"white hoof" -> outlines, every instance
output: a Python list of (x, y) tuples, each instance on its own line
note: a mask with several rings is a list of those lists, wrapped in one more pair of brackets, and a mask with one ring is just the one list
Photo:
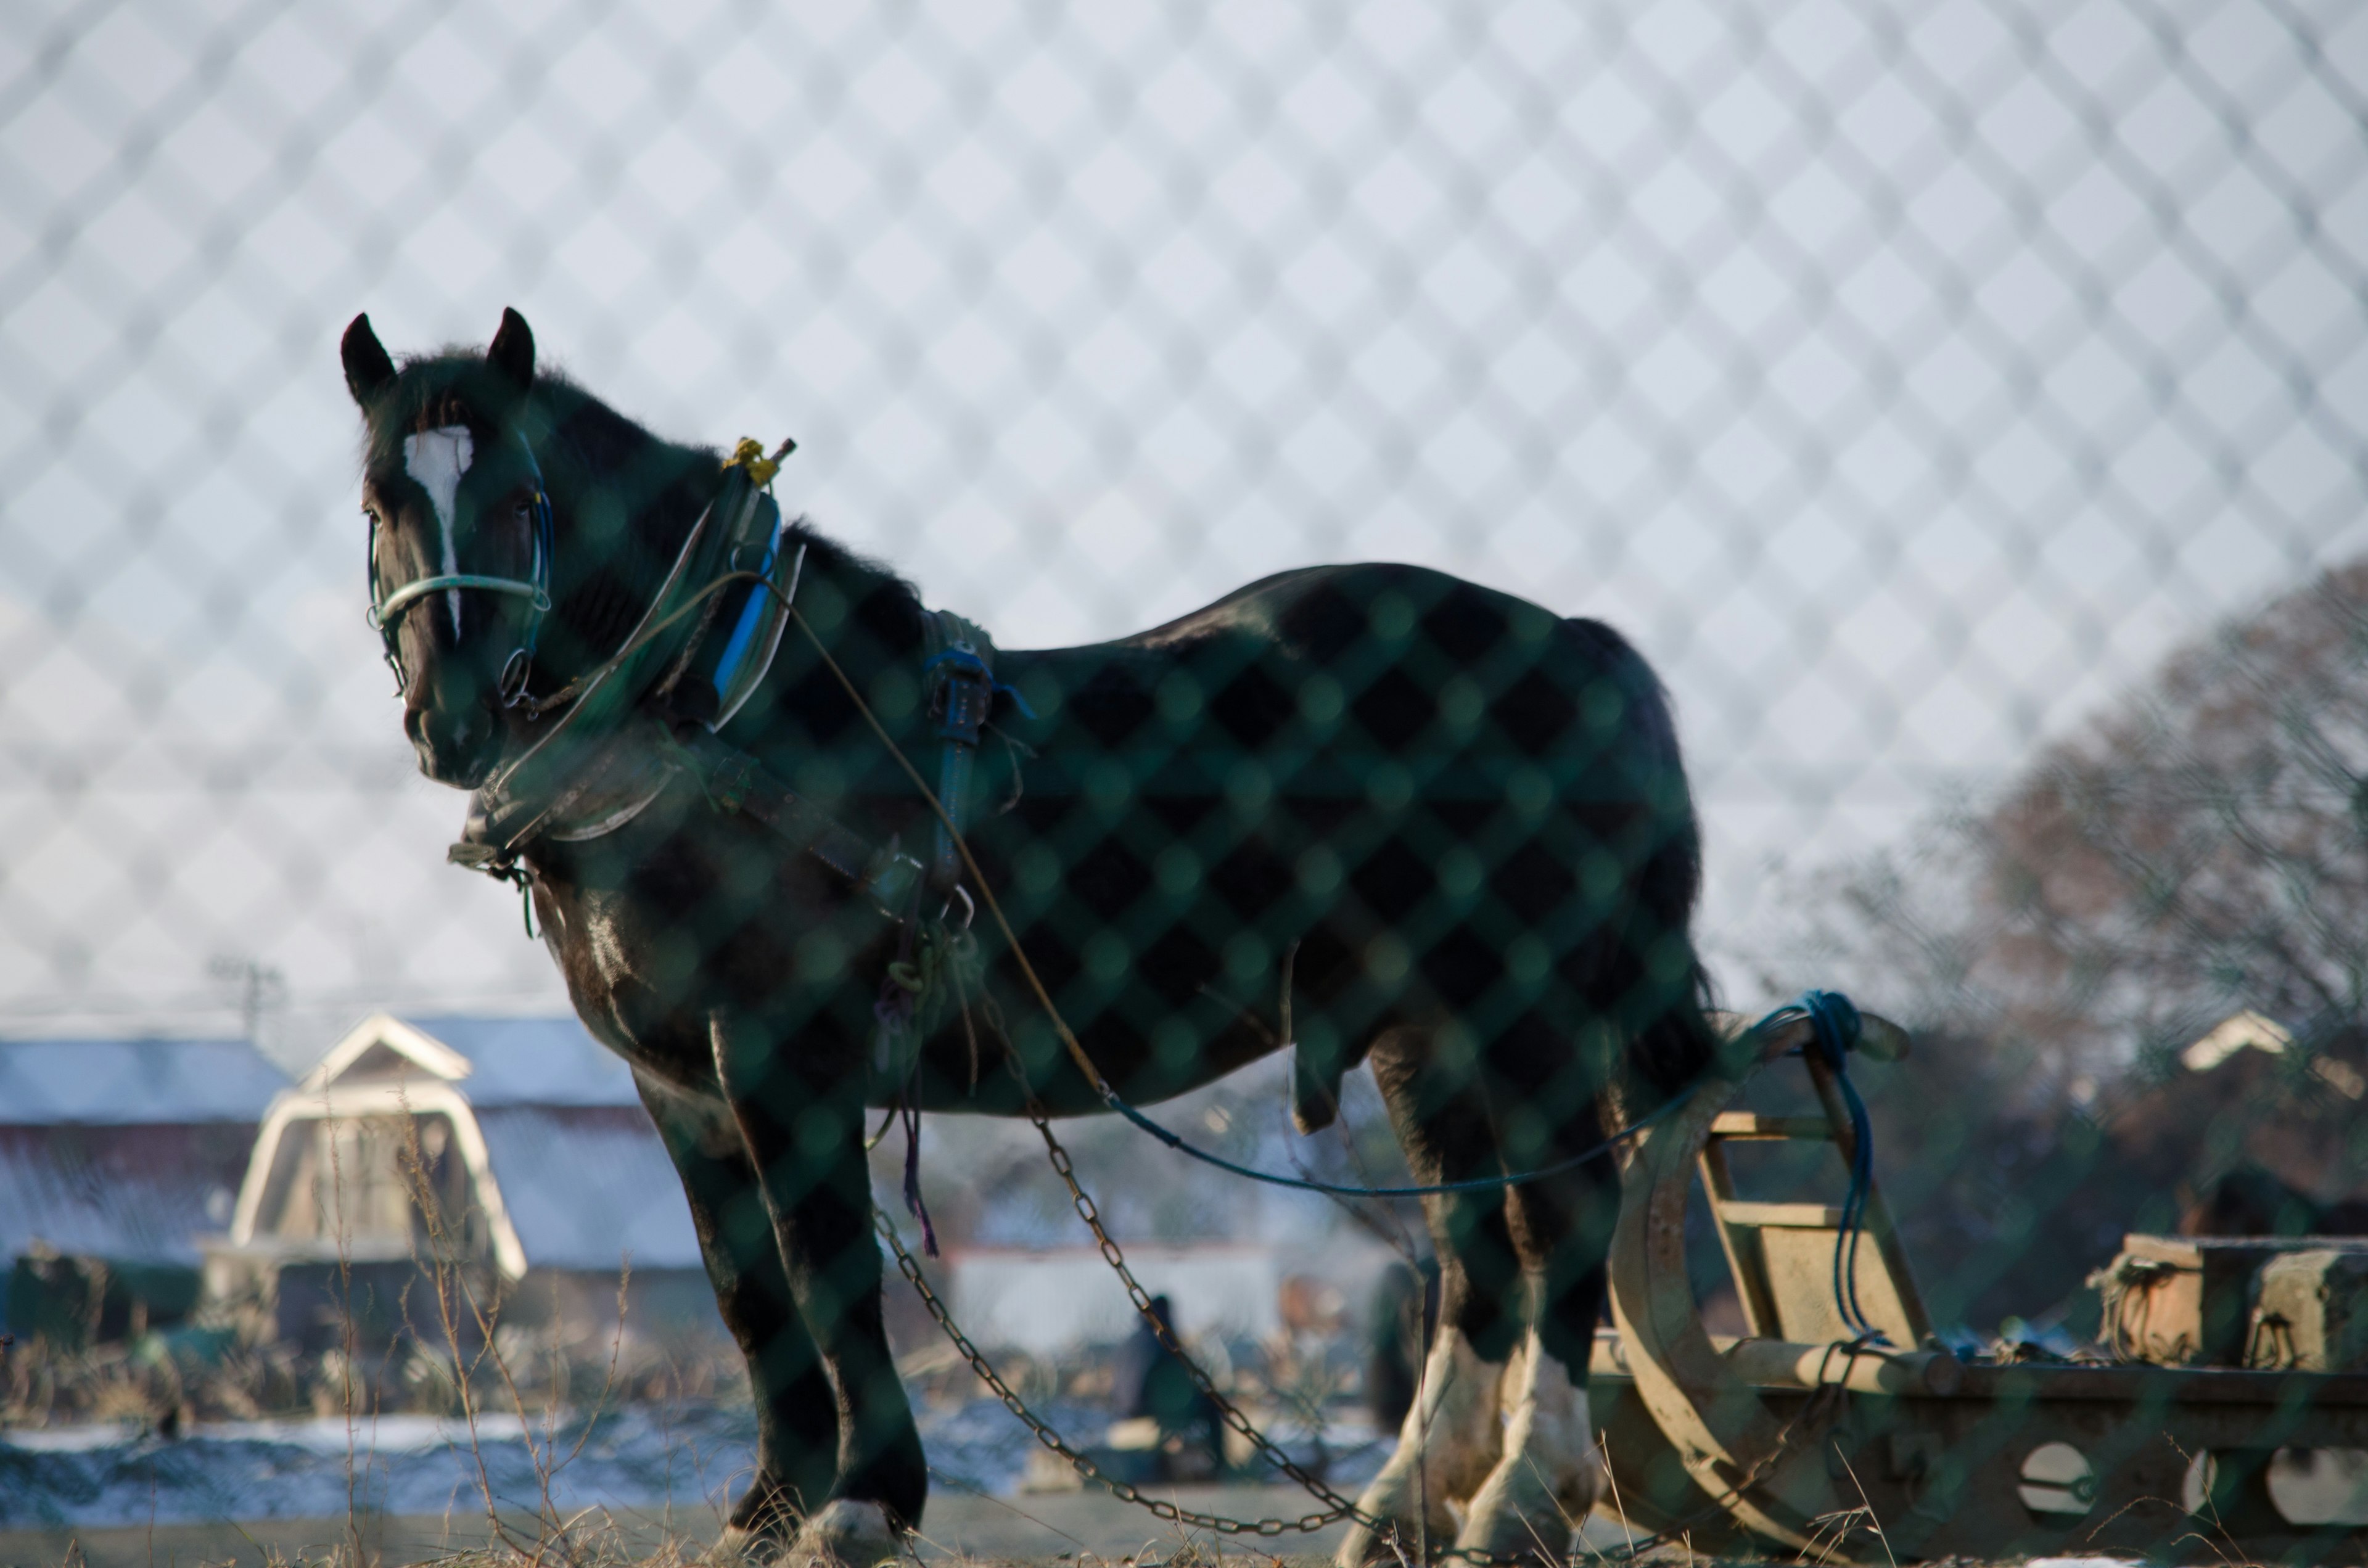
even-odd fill
[(700, 1568), (775, 1568), (783, 1562), (790, 1543), (779, 1533), (728, 1525), (716, 1541), (698, 1561)]
[(872, 1568), (899, 1560), (903, 1552), (901, 1533), (893, 1528), (883, 1506), (878, 1503), (841, 1498), (833, 1500), (806, 1518), (782, 1561), (791, 1568)]
[(1600, 1458), (1594, 1445), (1587, 1394), (1560, 1362), (1543, 1353), (1532, 1330), (1508, 1369), (1503, 1398), (1507, 1418), (1501, 1456), (1473, 1499), (1456, 1546), (1494, 1554), (1559, 1562), (1567, 1558), (1578, 1527), (1602, 1494), (1605, 1481)]
[(1450, 1504), (1471, 1496), (1489, 1474), (1500, 1453), (1498, 1392), (1506, 1366), (1481, 1360), (1458, 1330), (1443, 1327), (1425, 1364), (1417, 1396), (1406, 1418), (1395, 1451), (1359, 1500), (1360, 1511), (1396, 1535), (1396, 1546), (1361, 1523), (1352, 1525), (1336, 1557), (1340, 1568), (1357, 1568), (1415, 1554), (1418, 1539), (1444, 1545), (1457, 1529)]

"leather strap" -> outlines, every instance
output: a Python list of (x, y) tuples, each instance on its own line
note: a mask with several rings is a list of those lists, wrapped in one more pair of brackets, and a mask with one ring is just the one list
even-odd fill
[(721, 812), (744, 815), (771, 830), (795, 848), (811, 855), (849, 881), (893, 918), (903, 918), (908, 895), (924, 869), (894, 841), (878, 849), (774, 778), (751, 756), (703, 729), (692, 727), (688, 739), (675, 743), (700, 779), (710, 801)]
[(925, 653), (924, 676), (935, 685), (936, 732), (942, 742), (938, 797), (953, 828), (939, 824), (930, 876), (932, 886), (948, 892), (960, 880), (962, 869), (953, 834), (966, 831), (973, 761), (983, 727), (991, 714), (996, 687), (993, 673), (994, 643), (982, 628), (951, 611), (924, 611)]

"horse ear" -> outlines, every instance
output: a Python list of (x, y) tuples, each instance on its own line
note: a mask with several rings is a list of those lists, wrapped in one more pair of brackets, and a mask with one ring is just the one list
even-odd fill
[(356, 403), (366, 407), (372, 397), (397, 375), (391, 358), (375, 335), (366, 313), (356, 315), (341, 339), (341, 358), (347, 384)]
[(524, 318), (514, 309), (506, 307), (499, 328), (487, 351), (487, 362), (522, 392), (531, 386), (534, 372), (535, 347), (531, 331)]

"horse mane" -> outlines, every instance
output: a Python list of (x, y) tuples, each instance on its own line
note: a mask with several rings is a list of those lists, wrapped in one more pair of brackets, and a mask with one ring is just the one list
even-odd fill
[(793, 544), (807, 547), (807, 570), (826, 572), (857, 579), (866, 585), (866, 593), (875, 597), (884, 592), (891, 600), (910, 606), (916, 629), (924, 600), (916, 585), (877, 559), (860, 553), (819, 532), (807, 516), (802, 513), (789, 518), (789, 532)]

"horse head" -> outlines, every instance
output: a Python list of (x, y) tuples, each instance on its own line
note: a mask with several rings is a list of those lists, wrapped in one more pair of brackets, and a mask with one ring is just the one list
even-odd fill
[(551, 606), (552, 511), (529, 428), (535, 352), (531, 331), (516, 311), (507, 311), (486, 354), (447, 354), (394, 364), (363, 314), (344, 334), (340, 349), (347, 383), (366, 421), (362, 508), (370, 522), (370, 613), (405, 704), (404, 728), (427, 778), (471, 790), (489, 777), (511, 728), (506, 720), (531, 673), (537, 633)]

